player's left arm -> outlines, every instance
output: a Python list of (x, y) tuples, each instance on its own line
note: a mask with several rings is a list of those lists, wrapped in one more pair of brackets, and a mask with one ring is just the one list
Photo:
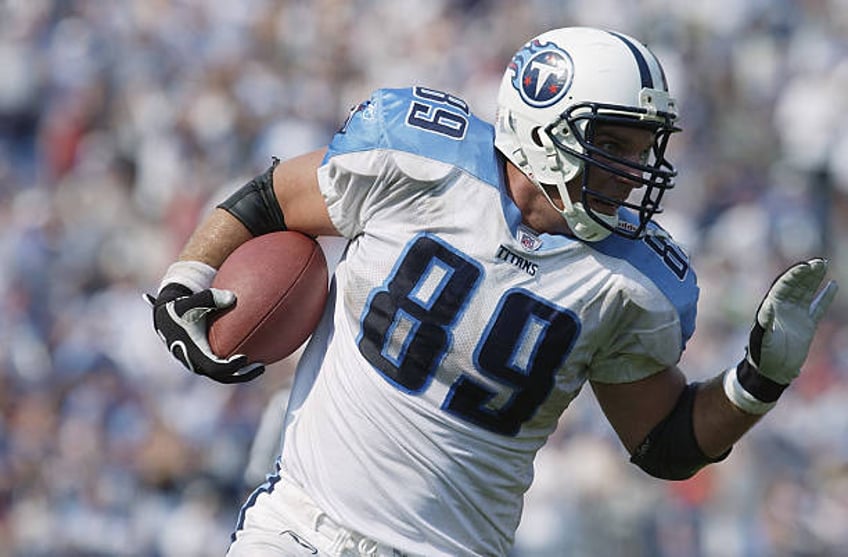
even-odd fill
[(817, 258), (794, 265), (778, 277), (764, 298), (757, 311), (745, 357), (742, 362), (704, 383), (687, 383), (685, 375), (675, 366), (639, 381), (624, 384), (592, 383), (593, 390), (605, 414), (632, 457), (632, 461), (654, 476), (676, 480), (689, 478), (705, 465), (724, 459), (735, 442), (775, 405), (780, 394), (799, 373), (808, 353), (817, 326), (836, 294), (837, 284), (831, 280), (822, 287), (827, 268), (826, 260)]
[(637, 465), (650, 474), (659, 478), (675, 480), (686, 479), (708, 464), (721, 460), (737, 440), (762, 417), (745, 413), (730, 402), (724, 393), (720, 376), (704, 383), (687, 383), (685, 376), (678, 367), (671, 367), (636, 382), (616, 384), (593, 382), (592, 387), (595, 395), (608, 420)]

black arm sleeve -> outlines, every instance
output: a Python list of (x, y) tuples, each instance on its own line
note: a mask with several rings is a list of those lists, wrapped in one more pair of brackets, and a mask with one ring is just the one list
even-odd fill
[(275, 156), (271, 166), (266, 172), (247, 183), (221, 203), (216, 206), (227, 211), (241, 222), (250, 232), (254, 237), (271, 232), (286, 230), (284, 215), (275, 194), (273, 184), (273, 172), (280, 161)]
[(724, 460), (729, 454), (729, 450), (714, 460), (707, 457), (698, 445), (695, 437), (692, 414), (698, 383), (693, 383), (686, 386), (673, 409), (665, 419), (655, 426), (642, 443), (633, 453), (631, 461), (647, 473), (657, 478), (669, 480), (684, 480), (689, 478), (706, 465)]

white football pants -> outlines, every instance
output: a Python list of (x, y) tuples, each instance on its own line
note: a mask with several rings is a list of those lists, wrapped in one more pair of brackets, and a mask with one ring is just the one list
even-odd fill
[(272, 477), (251, 495), (241, 510), (233, 542), (226, 557), (404, 557), (403, 553), (341, 526), (329, 517), (305, 494), (301, 488), (285, 476), (278, 468), (277, 476)]

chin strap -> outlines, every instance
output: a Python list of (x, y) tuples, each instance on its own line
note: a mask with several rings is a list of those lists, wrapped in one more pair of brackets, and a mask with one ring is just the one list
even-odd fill
[(545, 133), (539, 133), (538, 138), (545, 151), (546, 167), (554, 182), (563, 204), (563, 210), (558, 207), (538, 180), (526, 154), (517, 140), (509, 111), (503, 111), (498, 115), (497, 124), (503, 132), (495, 144), (507, 157), (514, 164), (539, 188), (553, 208), (561, 215), (574, 235), (583, 241), (596, 242), (604, 239), (611, 234), (611, 230), (617, 227), (620, 219), (615, 215), (594, 214), (601, 220), (610, 226), (609, 230), (590, 216), (581, 202), (572, 202), (568, 193), (566, 185), (567, 180), (562, 170), (561, 156), (550, 137)]
[[(590, 242), (596, 242), (604, 239), (611, 234), (611, 230), (605, 227), (596, 221), (590, 216), (581, 202), (572, 202), (569, 195), (560, 160), (560, 155), (549, 136), (543, 133), (538, 135), (546, 152), (547, 168), (553, 177), (563, 205), (562, 211), (558, 208), (542, 185), (533, 176), (531, 171), (529, 175), (533, 182), (539, 187), (548, 201), (562, 216), (575, 236), (582, 240)], [(619, 220), (616, 215), (595, 214), (613, 229), (618, 225)], [(524, 158), (525, 165), (528, 162)]]

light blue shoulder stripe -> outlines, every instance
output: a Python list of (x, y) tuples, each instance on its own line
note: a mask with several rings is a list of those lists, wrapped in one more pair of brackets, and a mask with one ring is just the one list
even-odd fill
[(685, 252), (670, 239), (653, 221), (649, 226), (648, 236), (640, 240), (633, 240), (613, 235), (599, 242), (586, 244), (591, 248), (608, 256), (626, 261), (654, 283), (677, 310), (681, 323), (683, 348), (694, 333), (699, 293), (696, 274), (690, 265), (689, 259)]
[[(331, 141), (324, 162), (340, 154), (378, 149), (391, 149), (418, 155), (456, 166), (486, 183), (498, 187), (500, 173), (494, 146), (494, 127), (470, 113), (459, 98), (450, 96), (451, 102), (443, 102), (438, 97), (444, 93), (416, 87), (399, 89), (381, 89), (374, 92), (368, 100), (355, 107), (342, 128)], [(442, 128), (451, 133), (441, 133)]]

